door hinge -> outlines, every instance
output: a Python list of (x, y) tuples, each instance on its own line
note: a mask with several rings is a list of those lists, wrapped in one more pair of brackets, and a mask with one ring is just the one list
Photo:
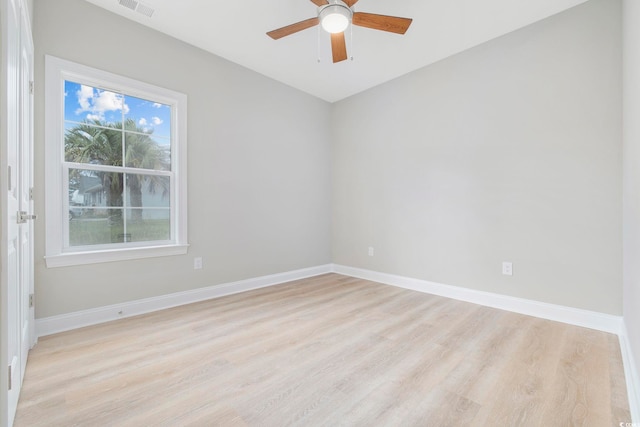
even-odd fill
[(34, 199), (34, 194), (33, 196), (34, 189), (32, 186), (29, 190), (29, 199), (32, 200)]
[(33, 293), (29, 295), (29, 308), (33, 308), (34, 304), (34, 295)]
[(35, 82), (31, 81), (29, 83), (29, 90), (30, 94), (33, 94), (34, 92), (34, 83)]
[(11, 390), (12, 388), (12, 365), (9, 365), (8, 368), (8, 390)]

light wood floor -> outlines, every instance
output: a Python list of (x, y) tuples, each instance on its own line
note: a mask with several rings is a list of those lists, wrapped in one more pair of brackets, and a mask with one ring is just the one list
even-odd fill
[(42, 338), (30, 355), (15, 425), (20, 426), (333, 426), (615, 426), (630, 420), (618, 337), (614, 335), (331, 274), (86, 328)]

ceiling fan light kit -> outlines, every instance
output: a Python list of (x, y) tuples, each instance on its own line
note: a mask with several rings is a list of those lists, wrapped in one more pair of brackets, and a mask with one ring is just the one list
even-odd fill
[(275, 40), (318, 25), (331, 34), (332, 57), (334, 63), (347, 60), (346, 44), (344, 32), (351, 24), (372, 29), (400, 34), (404, 34), (412, 23), (412, 19), (406, 18), (360, 12), (353, 12), (352, 8), (359, 0), (311, 0), (318, 8), (317, 17), (311, 18), (268, 32), (268, 36)]
[(318, 9), (318, 17), (320, 20), (321, 25), (324, 30), (332, 34), (340, 33), (345, 31), (351, 22), (353, 13), (351, 9), (343, 1), (336, 0), (334, 3), (322, 6)]

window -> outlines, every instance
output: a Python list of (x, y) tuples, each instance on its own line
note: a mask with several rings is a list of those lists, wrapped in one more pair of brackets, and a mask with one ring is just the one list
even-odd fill
[(45, 124), (46, 132), (46, 264), (50, 267), (168, 255), (184, 254), (187, 250), (186, 195), (186, 95), (56, 58), (46, 56)]

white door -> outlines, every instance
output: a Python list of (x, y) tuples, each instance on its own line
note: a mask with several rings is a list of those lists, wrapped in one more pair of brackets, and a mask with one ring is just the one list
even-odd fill
[(33, 121), (33, 44), (27, 11), (22, 7), (20, 31), (20, 63), (19, 72), (20, 76), (19, 105), (19, 170), (20, 176), (18, 180), (20, 211), (24, 213), (22, 223), (18, 225), (20, 245), (19, 286), (20, 292), (20, 311), (21, 373), (23, 378), (25, 371), (28, 352), (34, 342), (35, 337), (34, 328), (34, 311), (31, 299), (34, 285), (33, 280), (33, 219), (35, 219), (32, 196), (33, 180), (33, 141), (32, 137)]
[(18, 177), (20, 176), (18, 143), (19, 135), (19, 104), (18, 100), (19, 86), (18, 66), (19, 62), (19, 41), (20, 37), (19, 24), (19, 9), (14, 1), (8, 0), (3, 23), (4, 52), (6, 56), (6, 81), (4, 81), (6, 98), (2, 100), (5, 108), (6, 120), (5, 128), (7, 151), (7, 182), (6, 212), (2, 212), (5, 223), (3, 227), (7, 230), (6, 252), (7, 262), (2, 264), (5, 271), (7, 283), (7, 289), (6, 312), (8, 317), (6, 326), (8, 330), (8, 385), (2, 385), (8, 388), (8, 422), (11, 426), (20, 391), (17, 386), (21, 373), (19, 330), (16, 326), (19, 321), (19, 264), (20, 250), (19, 227), (17, 223), (17, 213), (19, 209), (19, 194)]
[(0, 181), (5, 190), (0, 194), (6, 194), (2, 201), (2, 259), (0, 263), (2, 270), (2, 281), (1, 308), (3, 312), (1, 325), (4, 357), (0, 358), (6, 363), (6, 383), (2, 384), (2, 409), (7, 408), (0, 421), (0, 425), (12, 425), (23, 379), (29, 349), (32, 343), (33, 310), (30, 306), (30, 296), (33, 283), (33, 266), (32, 221), (28, 219), (33, 210), (30, 196), (32, 165), (32, 96), (31, 91), (33, 50), (27, 12), (22, 9), (22, 0), (1, 0), (2, 36), (2, 123), (0, 130), (2, 134), (3, 176)]

